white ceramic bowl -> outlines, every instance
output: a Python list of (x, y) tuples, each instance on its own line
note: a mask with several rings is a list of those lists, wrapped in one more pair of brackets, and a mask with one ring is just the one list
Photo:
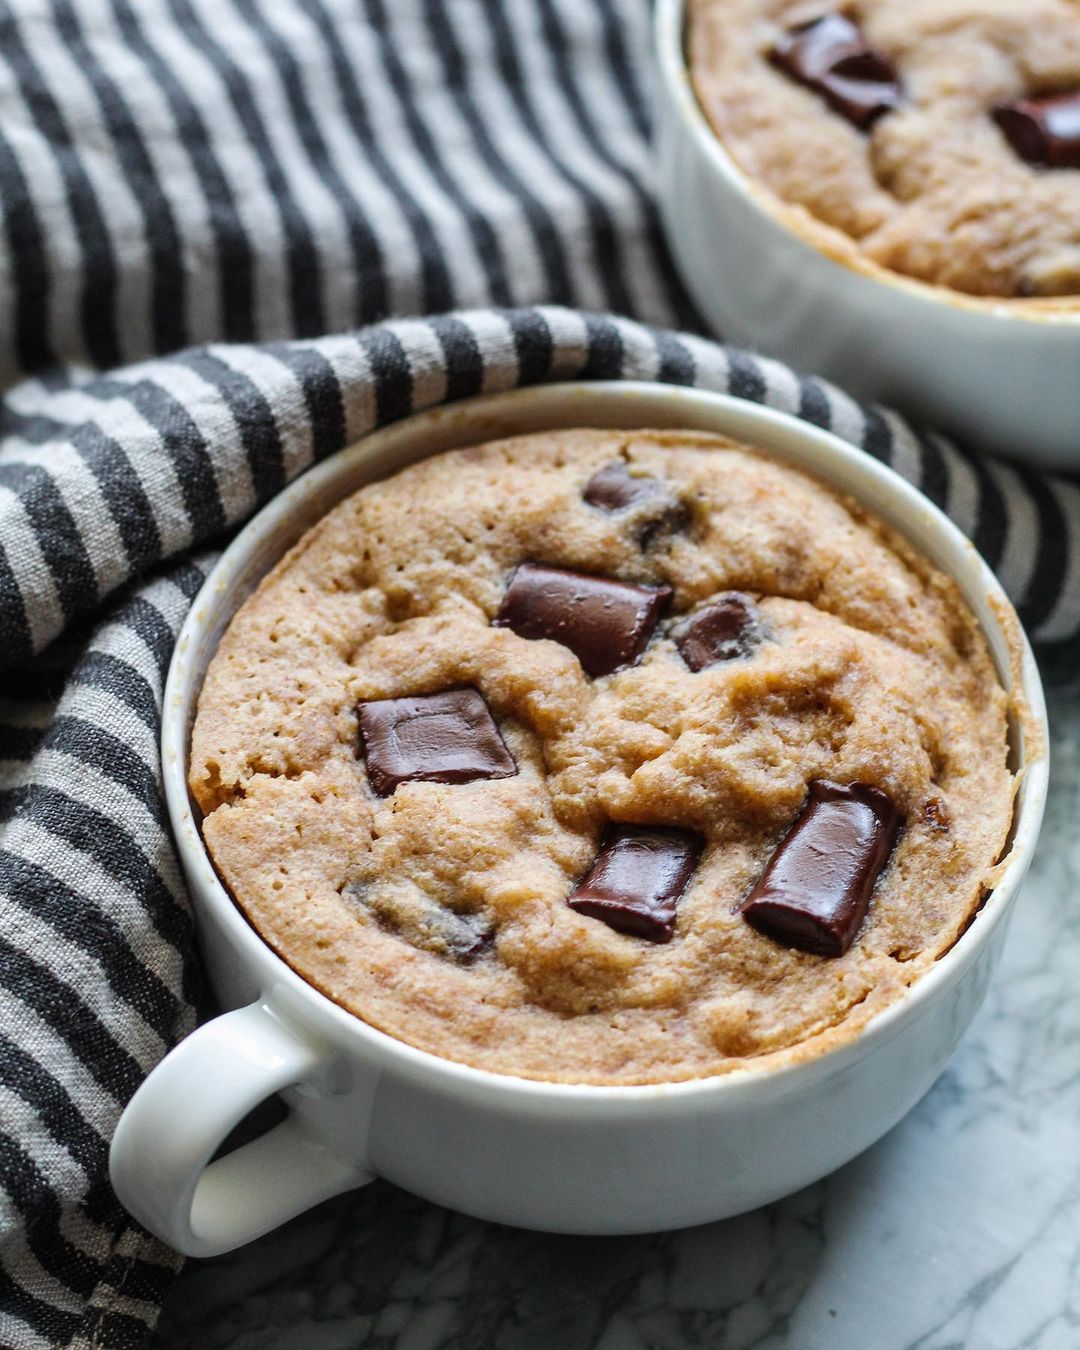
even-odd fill
[(783, 220), (784, 207), (764, 186), (751, 182), (731, 158), (704, 115), (693, 90), (684, 54), (684, 0), (658, 0), (654, 19), (658, 67), (655, 143), (660, 211), (667, 238), (684, 283), (705, 316), (727, 340), (778, 356), (802, 370), (827, 376), (858, 397), (885, 402), (930, 425), (949, 432), (971, 448), (1061, 469), (1080, 467), (1080, 309), (973, 297), (909, 279), (857, 258), (836, 261)]
[[(438, 1202), (499, 1222), (566, 1232), (621, 1233), (690, 1225), (747, 1210), (802, 1187), (853, 1157), (897, 1122), (935, 1080), (983, 997), (1004, 939), (1006, 919), (1036, 842), (1046, 791), (1045, 727), (1042, 688), (1029, 650), (1011, 645), (1031, 719), (1012, 728), (1016, 761), (1027, 768), (1017, 799), (1014, 840), (1000, 883), (961, 940), (908, 992), (849, 1042), (798, 1063), (667, 1085), (631, 1087), (560, 1085), (499, 1075), (436, 1058), (375, 1030), (310, 987), (262, 942), (224, 891), (203, 847), (185, 783), (189, 730), (206, 666), (232, 614), (262, 576), (306, 528), (352, 490), (431, 453), (508, 434), (565, 426), (693, 428), (729, 434), (810, 469), (888, 520), (957, 581), (986, 633), (1004, 682), (1010, 684), (1009, 608), (997, 582), (955, 527), (900, 477), (843, 441), (786, 415), (729, 397), (655, 384), (555, 385), (472, 400), (414, 417), (370, 437), (307, 473), (263, 510), (230, 546), (202, 589), (180, 634), (165, 693), (162, 752), (169, 815), (194, 904), (210, 982), (228, 1013), (197, 1030), (156, 1068), (126, 1109), (112, 1145), (112, 1177), (120, 1199), (146, 1227), (185, 1253), (202, 1256), (227, 1250), (268, 1230), (313, 1203), (378, 1175)], [(271, 1133), (210, 1164), (222, 1140), (251, 1107), (281, 1090), (291, 1115)]]

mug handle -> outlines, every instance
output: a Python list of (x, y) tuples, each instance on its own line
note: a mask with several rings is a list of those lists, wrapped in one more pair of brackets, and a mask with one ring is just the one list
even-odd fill
[(371, 1173), (338, 1157), (295, 1112), (268, 1133), (213, 1162), (209, 1161), (230, 1133), (259, 1102), (284, 1087), (325, 1080), (332, 1061), (329, 1053), (303, 1032), (285, 1023), (267, 1003), (259, 1001), (207, 1022), (170, 1052), (134, 1094), (118, 1122), (110, 1153), (110, 1176), (119, 1199), (140, 1223), (186, 1256), (207, 1257), (227, 1252), (258, 1237), (319, 1202), (372, 1180)]

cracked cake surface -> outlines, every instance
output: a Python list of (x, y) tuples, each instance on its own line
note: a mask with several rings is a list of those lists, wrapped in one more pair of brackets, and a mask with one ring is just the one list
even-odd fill
[[(970, 294), (993, 297), (1072, 297), (1058, 304), (1076, 304), (1080, 280), (1080, 102), (1068, 112), (1069, 163), (1050, 165), (1023, 159), (995, 120), (994, 108), (1011, 100), (1080, 94), (1080, 7), (1072, 0), (860, 0), (856, 5), (826, 5), (817, 0), (688, 0), (687, 56), (695, 92), (713, 128), (745, 173), (805, 217), (801, 224), (832, 227), (830, 239), (811, 228), (808, 237), (831, 252), (856, 255), (898, 273)], [(898, 104), (861, 128), (777, 64), (776, 47), (799, 25), (837, 13), (850, 19), (897, 75)]]
[[(700, 433), (576, 429), (523, 436), (434, 456), (346, 498), (296, 544), (234, 616), (207, 671), (193, 730), (189, 774), (210, 855), (229, 890), (262, 937), (311, 983), (370, 1024), (433, 1054), (499, 1072), (566, 1082), (629, 1084), (685, 1079), (811, 1051), (852, 1035), (951, 947), (979, 904), (1011, 823), (1013, 780), (1007, 765), (1007, 703), (983, 639), (956, 586), (855, 503), (759, 451)], [(886, 794), (903, 822), (851, 949), (829, 958), (781, 944), (748, 924), (740, 907), (821, 780)], [(590, 677), (569, 645), (497, 622), (513, 577), (520, 567), (615, 580), (664, 601), (642, 655), (610, 673)], [(603, 841), (624, 826), (653, 827), (658, 839), (689, 840), (654, 941), (567, 904), (595, 864)], [(437, 735), (441, 781), (425, 781), (414, 738)]]

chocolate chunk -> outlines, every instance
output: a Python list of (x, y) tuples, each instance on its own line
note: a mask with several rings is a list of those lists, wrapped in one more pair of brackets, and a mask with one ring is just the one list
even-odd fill
[(636, 477), (631, 475), (625, 462), (619, 459), (603, 467), (586, 484), (583, 496), (587, 503), (610, 514), (639, 508), (645, 517), (638, 530), (638, 543), (644, 551), (661, 534), (684, 528), (689, 520), (689, 512), (663, 481), (652, 477)]
[(765, 640), (766, 632), (752, 599), (738, 592), (730, 592), (721, 595), (696, 613), (675, 632), (675, 640), (679, 651), (689, 668), (695, 672), (711, 665), (750, 655)]
[(638, 662), (673, 591), (667, 586), (649, 587), (532, 564), (521, 564), (513, 574), (494, 624), (511, 628), (517, 635), (529, 639), (550, 639), (561, 643), (575, 653), (587, 675), (600, 677)]
[(813, 89), (835, 110), (861, 129), (867, 129), (877, 118), (901, 105), (902, 93), (896, 71), (887, 57), (869, 45), (856, 25), (842, 14), (828, 14), (820, 18), (788, 29), (770, 52), (771, 61), (792, 79)]
[(458, 784), (484, 778), (503, 778), (516, 775), (517, 767), (481, 694), (473, 688), (459, 688), (436, 694), (364, 702), (358, 708), (359, 728), (369, 781), (377, 795), (388, 796), (402, 783), (419, 781)]
[(850, 947), (864, 919), (875, 882), (889, 859), (902, 818), (889, 797), (878, 789), (857, 783), (845, 786), (825, 781), (811, 782), (808, 800), (803, 812), (775, 852), (741, 909), (745, 919), (758, 931), (780, 943), (822, 956), (841, 957)]
[(680, 829), (618, 825), (609, 830), (590, 872), (568, 898), (567, 904), (577, 912), (602, 921), (615, 930), (659, 943), (669, 942), (674, 933), (677, 904), (697, 866), (703, 844), (702, 836)]
[(1080, 168), (1080, 91), (1037, 98), (1025, 98), (999, 103), (992, 111), (993, 118), (1016, 153), (1027, 162), (1052, 168)]
[(626, 462), (617, 460), (603, 467), (595, 473), (586, 485), (583, 496), (587, 503), (601, 510), (612, 512), (627, 510), (666, 495), (665, 485), (658, 479), (651, 477), (637, 477), (630, 475)]

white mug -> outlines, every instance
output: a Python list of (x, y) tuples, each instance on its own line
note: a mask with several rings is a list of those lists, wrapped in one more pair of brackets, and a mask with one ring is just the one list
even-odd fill
[(842, 245), (847, 238), (821, 225), (821, 248), (791, 210), (743, 173), (706, 120), (693, 90), (684, 53), (685, 0), (657, 0), (654, 36), (658, 63), (654, 144), (661, 221), (681, 277), (704, 315), (726, 339), (784, 359), (797, 368), (828, 376), (857, 397), (882, 401), (987, 451), (1052, 467), (1080, 468), (1080, 304), (1051, 306), (967, 295), (890, 272)]
[[(1039, 677), (1026, 642), (1014, 673), (1001, 615), (1012, 612), (996, 580), (953, 524), (893, 472), (837, 437), (783, 414), (724, 395), (630, 383), (555, 385), (480, 398), (415, 416), (373, 435), (310, 471), (265, 507), (229, 547), (201, 590), (181, 631), (166, 687), (162, 739), (164, 778), (171, 823), (190, 890), (211, 985), (228, 1012), (193, 1033), (153, 1071), (123, 1113), (111, 1148), (112, 1179), (122, 1202), (147, 1228), (184, 1253), (206, 1257), (248, 1242), (318, 1201), (380, 1176), (433, 1201), (497, 1222), (569, 1233), (630, 1233), (697, 1224), (751, 1209), (804, 1186), (851, 1159), (896, 1123), (936, 1079), (982, 999), (1004, 942), (1007, 916), (1032, 855), (1042, 818), (1047, 782), (1045, 711)], [(890, 522), (958, 583), (984, 630), (1004, 683), (1018, 677), (1031, 716), (1011, 726), (1016, 766), (1024, 769), (1010, 850), (999, 883), (963, 937), (908, 991), (849, 1040), (817, 1054), (698, 1080), (647, 1086), (570, 1085), (520, 1079), (437, 1058), (374, 1029), (309, 986), (262, 941), (229, 898), (206, 854), (186, 787), (188, 737), (200, 684), (221, 633), (244, 598), (298, 536), (345, 495), (428, 454), (505, 435), (573, 425), (687, 428), (724, 433), (810, 470)], [(289, 1117), (266, 1135), (211, 1163), (223, 1140), (252, 1107), (275, 1091), (288, 1103)]]

